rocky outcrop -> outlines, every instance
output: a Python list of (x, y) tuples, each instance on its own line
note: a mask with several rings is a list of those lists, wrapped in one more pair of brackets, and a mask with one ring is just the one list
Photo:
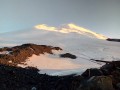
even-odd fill
[(22, 63), (23, 61), (24, 63), (27, 58), (32, 56), (33, 54), (38, 55), (46, 53), (53, 54), (52, 51), (53, 50), (63, 50), (61, 48), (57, 47), (50, 46), (44, 45), (29, 44), (24, 44), (20, 46), (16, 46), (11, 48), (5, 47), (0, 49), (0, 52), (7, 51), (10, 53), (6, 54), (0, 54), (0, 64), (3, 64), (15, 66), (18, 64)]
[(84, 83), (81, 83), (79, 87), (79, 90), (120, 90), (119, 84), (120, 82), (120, 61), (105, 61), (95, 60), (97, 61), (107, 63), (104, 65), (99, 69), (87, 69), (81, 76), (85, 77), (84, 78)]
[(81, 76), (86, 77), (84, 78), (88, 78), (94, 76), (102, 76), (103, 74), (103, 73), (100, 69), (94, 68), (90, 68), (92, 69), (87, 69), (86, 71), (81, 74)]
[(76, 90), (116, 90), (113, 88), (112, 81), (111, 77), (107, 76), (92, 76), (91, 78), (86, 81), (87, 82), (80, 85), (80, 87)]
[[(74, 76), (76, 75), (60, 76), (51, 76), (44, 74), (39, 74), (37, 69), (32, 67), (23, 68), (19, 67), (5, 65), (1, 65), (0, 63), (0, 90), (30, 90), (34, 89), (39, 90), (74, 90), (70, 88), (72, 87), (72, 81), (74, 80), (75, 82), (74, 78), (76, 78), (76, 80), (78, 79), (75, 77)], [(79, 77), (81, 77), (80, 75)]]
[(74, 59), (78, 58), (74, 55), (69, 53), (64, 53), (66, 54), (61, 54), (60, 57), (65, 58), (69, 58)]
[(120, 39), (116, 39), (108, 38), (107, 41), (109, 41), (120, 42)]

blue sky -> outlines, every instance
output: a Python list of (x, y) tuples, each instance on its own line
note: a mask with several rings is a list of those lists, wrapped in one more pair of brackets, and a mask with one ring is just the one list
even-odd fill
[(38, 24), (47, 24), (50, 26), (59, 26), (63, 24), (72, 23), (74, 23), (80, 26), (105, 35), (109, 37), (118, 38), (120, 38), (120, 0), (0, 0), (0, 33), (12, 31), (28, 29)]

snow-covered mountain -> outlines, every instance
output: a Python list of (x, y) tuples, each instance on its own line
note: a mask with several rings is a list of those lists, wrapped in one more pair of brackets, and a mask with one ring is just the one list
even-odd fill
[[(73, 24), (64, 25), (64, 26), (58, 28), (54, 27), (50, 27), (44, 24), (40, 25), (37, 25), (31, 29), (18, 31), (9, 33), (2, 34), (0, 37), (4, 39), (0, 39), (0, 45), (1, 47), (8, 46), (13, 46), (22, 44), (27, 43), (43, 44), (46, 45), (57, 46), (63, 49), (63, 51), (58, 52), (54, 52), (54, 55), (48, 55), (48, 54), (37, 56), (33, 55), (33, 57), (30, 57), (26, 62), (28, 65), (38, 67), (39, 69), (43, 69), (41, 71), (41, 73), (47, 73), (53, 75), (68, 73), (73, 73), (82, 71), (86, 69), (87, 68), (98, 67), (102, 65), (100, 65), (90, 61), (90, 59), (95, 59), (110, 60), (108, 61), (115, 60), (119, 60), (120, 56), (119, 54), (120, 52), (120, 48), (119, 50), (120, 43), (118, 42), (112, 42), (106, 41), (107, 37), (103, 35), (99, 34), (96, 33), (92, 31), (78, 26)], [(77, 59), (67, 59), (69, 58), (63, 59), (58, 56), (58, 54), (63, 53), (68, 53), (68, 52), (73, 54), (77, 56)]]

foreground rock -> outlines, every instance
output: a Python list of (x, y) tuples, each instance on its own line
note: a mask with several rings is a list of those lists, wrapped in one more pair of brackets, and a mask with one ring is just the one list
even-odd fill
[(78, 75), (79, 76), (74, 75), (60, 76), (51, 76), (44, 74), (39, 74), (37, 69), (32, 67), (23, 68), (19, 67), (3, 65), (0, 65), (0, 90), (30, 90), (34, 89), (39, 90), (120, 90), (119, 87), (120, 80), (119, 82), (117, 82), (113, 79), (119, 78), (120, 76), (114, 77), (113, 75), (109, 75), (105, 76), (105, 75), (98, 76), (94, 76), (86, 77)]
[(111, 77), (105, 76), (92, 76), (91, 78), (86, 81), (86, 83), (81, 84), (77, 90), (116, 90), (113, 88), (112, 81)]
[(119, 87), (120, 83), (119, 85), (120, 81), (120, 61), (106, 61), (94, 60), (96, 61), (107, 63), (104, 65), (99, 69), (89, 69), (85, 71), (82, 75), (85, 79), (85, 84), (83, 84), (82, 88), (86, 88), (84, 89), (79, 89), (82, 90), (120, 90), (120, 85)]
[[(72, 86), (74, 80), (75, 83), (75, 81), (78, 82), (78, 80), (81, 76), (74, 77), (74, 75), (62, 76), (51, 76), (44, 74), (39, 74), (37, 69), (32, 67), (25, 68), (10, 66), (4, 65), (0, 65), (0, 90), (31, 90), (35, 88), (37, 89), (35, 90), (74, 90), (72, 89), (73, 85)], [(81, 79), (79, 81), (83, 79), (81, 77)]]

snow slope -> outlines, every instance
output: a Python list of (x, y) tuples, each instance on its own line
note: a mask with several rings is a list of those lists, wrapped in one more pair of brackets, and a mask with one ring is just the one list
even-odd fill
[(65, 26), (57, 28), (55, 27), (48, 27), (47, 25), (41, 24), (43, 25), (38, 25), (31, 29), (7, 33), (1, 35), (1, 38), (4, 38), (4, 40), (1, 40), (0, 45), (1, 47), (6, 46), (11, 46), (18, 45), (26, 43), (31, 43), (49, 45), (62, 47), (63, 51), (59, 53), (64, 53), (68, 52), (73, 54), (77, 56), (77, 59), (62, 59), (58, 57), (58, 53), (55, 53), (55, 56), (46, 55), (42, 55), (38, 56), (33, 55), (33, 57), (30, 57), (27, 61), (28, 66), (35, 66), (41, 69), (41, 73), (47, 73), (53, 75), (64, 74), (77, 73), (75, 72), (79, 73), (84, 70), (88, 68), (97, 67), (102, 66), (100, 65), (90, 61), (90, 59), (95, 59), (110, 60), (108, 61), (115, 60), (119, 60), (120, 56), (119, 54), (120, 52), (120, 48), (119, 50), (120, 43), (118, 42), (110, 42), (105, 40), (107, 37), (103, 35), (99, 34), (96, 33), (81, 27), (77, 26), (73, 24), (63, 25)]

